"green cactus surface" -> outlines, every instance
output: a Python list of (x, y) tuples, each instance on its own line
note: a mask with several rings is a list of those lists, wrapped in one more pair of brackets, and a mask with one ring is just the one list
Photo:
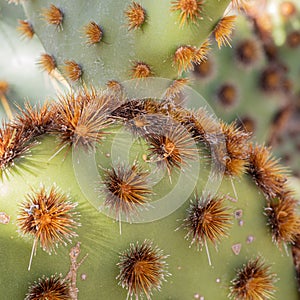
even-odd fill
[[(227, 299), (229, 294), (232, 299), (236, 299), (233, 283), (237, 281), (236, 272), (257, 259), (270, 270), (264, 274), (270, 282), (261, 293), (274, 294), (278, 300), (288, 293), (291, 300), (298, 298), (293, 262), (289, 253), (288, 241), (275, 237), (276, 232), (267, 225), (272, 219), (268, 220), (269, 202), (246, 174), (238, 179), (222, 178), (216, 174), (212, 176), (207, 147), (204, 142), (195, 142), (195, 148), (189, 146), (193, 138), (185, 137), (183, 147), (178, 141), (177, 148), (185, 164), (174, 165), (178, 156), (174, 156), (163, 166), (157, 165), (157, 155), (153, 161), (149, 152), (150, 137), (129, 140), (133, 127), (128, 131), (114, 121), (114, 125), (106, 125), (101, 134), (102, 138), (95, 151), (84, 147), (85, 143), (82, 138), (73, 149), (63, 146), (68, 144), (62, 138), (66, 131), (57, 132), (55, 136), (42, 136), (38, 138), (39, 144), (31, 147), (29, 152), (15, 159), (13, 165), (6, 166), (2, 159), (1, 208), (10, 221), (1, 225), (1, 255), (8, 258), (1, 261), (1, 269), (6, 273), (1, 284), (1, 293), (5, 293), (8, 299), (23, 299), (28, 291), (28, 284), (59, 274), (64, 278), (72, 265), (69, 255), (70, 249), (80, 242), (80, 254), (77, 262), (86, 257), (79, 267), (71, 269), (75, 272), (76, 286), (79, 290), (78, 299), (97, 299), (101, 298), (120, 299), (128, 297), (146, 297), (156, 299)], [(47, 243), (42, 243), (42, 236), (35, 240), (36, 232), (24, 234), (19, 224), (24, 224), (23, 228), (30, 228), (22, 220), (35, 215), (40, 208), (34, 201), (34, 195), (44, 188), (44, 199), (53, 186), (72, 202), (74, 212), (68, 217), (66, 212), (63, 217), (75, 219), (71, 231), (78, 235), (59, 233), (64, 240), (69, 237), (72, 241), (66, 245), (57, 239), (58, 247), (53, 252)], [(140, 172), (138, 179), (131, 179), (132, 186), (137, 186), (140, 203), (143, 209), (142, 194), (149, 205), (146, 210), (128, 206), (122, 209), (116, 203), (105, 187), (108, 172), (113, 166), (118, 174), (125, 173), (119, 163), (130, 166), (139, 165), (145, 173), (151, 171), (146, 185)], [(160, 277), (154, 272), (154, 282), (143, 288), (136, 283), (132, 286), (125, 283), (130, 273), (122, 273), (122, 268), (130, 263), (125, 259), (142, 245), (153, 252), (154, 259), (158, 259)], [(201, 233), (196, 231), (195, 211), (197, 207), (211, 213), (213, 218)], [(128, 102), (124, 102), (110, 115), (129, 113), (124, 108)], [(172, 208), (163, 218), (159, 217), (161, 212)], [(104, 103), (100, 95), (91, 100)], [(175, 110), (188, 112), (186, 108), (175, 106)], [(36, 242), (36, 250), (30, 263), (30, 256)], [(159, 110), (155, 117), (163, 117), (163, 110)], [(190, 155), (199, 153), (200, 161)], [(110, 96), (108, 101), (117, 101), (114, 96)], [(67, 221), (57, 221), (62, 227)], [(43, 240), (51, 241), (51, 234)], [(208, 202), (211, 196), (216, 202)], [(116, 207), (120, 208), (121, 214), (117, 213)], [(146, 187), (152, 192), (148, 195)], [(60, 120), (60, 111), (56, 118)], [(145, 273), (151, 275), (151, 269)], [(125, 121), (125, 128), (130, 124)], [(140, 193), (143, 186), (145, 193)], [(139, 257), (134, 252), (132, 257)]]
[[(47, 52), (55, 57), (59, 70), (64, 71), (66, 67), (66, 61), (74, 61), (80, 66), (82, 73), (80, 77), (84, 82), (97, 86), (102, 86), (108, 81), (112, 80), (123, 81), (127, 79), (154, 76), (173, 79), (180, 75), (181, 68), (177, 69), (180, 62), (173, 61), (176, 50), (182, 46), (189, 46), (193, 51), (187, 55), (193, 57), (197, 47), (201, 47), (215, 27), (230, 2), (226, 0), (205, 2), (201, 1), (164, 1), (159, 2), (147, 1), (134, 2), (126, 1), (100, 2), (96, 1), (67, 3), (44, 1), (24, 1), (23, 4), (27, 15)], [(52, 4), (62, 11), (63, 17), (61, 24), (49, 24), (43, 14)], [(99, 42), (91, 43), (88, 27), (93, 22), (98, 25), (101, 32), (101, 38)], [(78, 81), (79, 78), (69, 76), (69, 80)], [(145, 15), (141, 20), (137, 17), (140, 13)], [(137, 63), (143, 63), (141, 70), (137, 67)], [(200, 61), (201, 57), (192, 59)]]
[[(197, 68), (204, 66), (212, 42), (219, 46), (230, 44), (235, 8), (246, 9), (244, 1), (215, 0), (133, 1), (41, 1), (25, 0), (8, 2), (21, 3), (34, 32), (44, 47), (37, 57), (40, 66), (59, 87), (57, 96), (49, 95), (42, 86), (42, 96), (28, 104), (22, 104), (12, 119), (3, 122), (0, 131), (0, 263), (0, 298), (17, 300), (58, 299), (70, 300), (125, 299), (191, 300), (224, 299), (242, 300), (299, 299), (299, 248), (300, 225), (298, 199), (287, 169), (281, 166), (268, 147), (251, 140), (252, 133), (239, 125), (232, 116), (254, 108), (250, 95), (260, 70), (268, 63), (266, 57), (260, 57), (255, 68), (233, 68), (230, 58), (239, 45), (235, 40), (217, 56), (211, 53), (213, 65), (225, 67), (238, 79), (227, 87), (226, 94), (243, 98), (235, 111), (219, 119), (223, 109), (211, 102), (213, 92), (227, 80), (228, 73), (202, 81), (196, 76)], [(277, 109), (278, 95), (273, 95), (259, 106), (269, 116), (259, 124), (262, 131)], [(236, 37), (254, 37), (252, 30), (244, 19), (238, 19)], [(244, 85), (236, 94), (232, 86), (236, 84)], [(200, 94), (187, 85), (193, 75), (192, 85)], [(242, 71), (252, 79), (239, 77)], [(267, 101), (277, 103), (271, 109)], [(257, 140), (265, 140), (261, 133)], [(25, 88), (34, 88), (32, 83)]]

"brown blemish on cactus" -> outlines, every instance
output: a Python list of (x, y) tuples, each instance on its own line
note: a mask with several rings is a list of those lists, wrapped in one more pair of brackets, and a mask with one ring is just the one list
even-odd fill
[(64, 194), (56, 187), (52, 186), (48, 192), (43, 185), (39, 190), (32, 190), (32, 192), (26, 195), (26, 200), (21, 203), (17, 219), (17, 223), (20, 233), (31, 236), (34, 238), (33, 246), (28, 270), (30, 269), (33, 255), (36, 251), (38, 242), (44, 251), (51, 253), (55, 248), (57, 244), (65, 244), (77, 235), (74, 230), (80, 225), (77, 221), (78, 215), (74, 210), (78, 204), (70, 201), (68, 196)]
[(7, 225), (5, 224), (9, 224), (10, 220), (10, 216), (6, 213), (4, 212), (0, 212), (0, 224)]
[(192, 46), (180, 46), (176, 51), (174, 55), (174, 62), (178, 67), (178, 73), (180, 74), (184, 71), (188, 71), (193, 69), (193, 64), (199, 64), (207, 59), (207, 55), (210, 49), (210, 44), (208, 40), (203, 43), (201, 47), (199, 48)]
[[(134, 100), (128, 101), (116, 108), (111, 114), (114, 118), (124, 121), (125, 125), (138, 116), (144, 117), (148, 114), (160, 115), (155, 120), (155, 124), (160, 124), (163, 119), (163, 127), (156, 126), (157, 130), (151, 130), (150, 135), (146, 136), (147, 140), (151, 140), (152, 132), (155, 139), (153, 142), (154, 149), (157, 149), (154, 156), (157, 162), (169, 166), (168, 171), (172, 168), (166, 160), (170, 160), (169, 156), (162, 147), (164, 143), (164, 138), (168, 130), (167, 126), (162, 132), (161, 130), (165, 125), (164, 116), (182, 125), (182, 129), (189, 133), (190, 137), (202, 142), (209, 147), (216, 144), (216, 137), (224, 137), (228, 149), (221, 149), (220, 145), (214, 148), (213, 159), (216, 159), (218, 171), (225, 169), (227, 175), (238, 176), (243, 174), (247, 163), (248, 153), (248, 141), (250, 134), (240, 129), (234, 124), (229, 125), (221, 124), (213, 118), (202, 108), (195, 112), (178, 106), (167, 102), (160, 103), (152, 99)], [(175, 166), (179, 165), (179, 161), (171, 159), (172, 165), (176, 162)], [(184, 140), (182, 139), (180, 143), (183, 147)], [(224, 140), (221, 138), (220, 143)], [(147, 129), (151, 129), (148, 125)]]
[(98, 43), (102, 40), (103, 36), (103, 32), (100, 26), (96, 23), (92, 21), (85, 26), (84, 27), (84, 32), (87, 39), (87, 42), (85, 42), (89, 45), (93, 45)]
[(146, 13), (144, 9), (141, 5), (136, 2), (132, 2), (129, 6), (125, 12), (125, 15), (127, 19), (128, 26), (128, 30), (135, 30), (141, 27), (144, 23), (146, 19)]
[(203, 10), (203, 5), (204, 1), (200, 0), (177, 0), (172, 2), (171, 11), (179, 11), (180, 13), (180, 27), (189, 22), (196, 23), (197, 23), (198, 20), (202, 19), (202, 18), (201, 14)]
[(238, 92), (236, 86), (230, 83), (226, 83), (222, 85), (221, 85), (218, 90), (217, 93), (217, 99), (221, 105), (227, 108), (233, 107), (237, 102), (238, 98)]
[(53, 275), (49, 278), (44, 276), (40, 278), (30, 286), (27, 294), (25, 300), (34, 300), (49, 299), (49, 300), (53, 299), (66, 300), (70, 300), (70, 292), (68, 283), (60, 276), (58, 275)]
[(230, 299), (239, 300), (260, 300), (264, 299), (266, 300), (273, 299), (276, 288), (275, 288), (274, 284), (277, 279), (276, 274), (270, 272), (271, 267), (265, 264), (260, 257), (256, 259), (248, 261), (248, 263), (238, 270), (235, 278), (231, 282), (230, 291), (229, 295)]
[(153, 73), (149, 65), (143, 62), (135, 62), (133, 66), (132, 65), (131, 73), (131, 77), (134, 79), (140, 79), (149, 77), (153, 76)]
[(294, 243), (300, 233), (300, 219), (297, 214), (297, 210), (298, 202), (294, 199), (290, 197), (285, 198), (272, 199), (267, 207), (265, 208), (265, 212), (268, 218), (268, 223), (271, 229), (273, 241), (279, 246), (285, 244)]
[(259, 58), (259, 51), (257, 43), (253, 40), (247, 39), (248, 40), (244, 40), (237, 45), (236, 48), (235, 53), (235, 57), (240, 64), (244, 66), (251, 66), (257, 62)]
[(27, 20), (18, 20), (19, 26), (17, 28), (18, 31), (20, 32), (21, 36), (25, 37), (29, 39), (32, 39), (34, 35), (34, 30), (31, 23)]
[(220, 131), (220, 127), (218, 122), (209, 115), (207, 111), (203, 108), (199, 108), (198, 110), (194, 111), (183, 109), (177, 107), (176, 111), (171, 109), (169, 113), (176, 121), (181, 123), (190, 132), (192, 136), (196, 141), (202, 141), (205, 145), (209, 147), (210, 143), (209, 139), (210, 135)]
[(231, 223), (232, 215), (229, 211), (229, 208), (224, 205), (225, 197), (213, 197), (209, 195), (200, 197), (196, 196), (195, 200), (192, 201), (187, 211), (187, 216), (184, 220), (183, 226), (188, 232), (186, 236), (187, 239), (192, 238), (191, 244), (196, 244), (198, 249), (202, 249), (203, 246), (205, 246), (207, 252), (209, 264), (211, 265), (210, 255), (208, 251), (207, 240), (213, 243), (214, 245), (224, 237), (228, 236), (228, 230)]
[(249, 149), (249, 165), (247, 171), (253, 179), (256, 184), (263, 192), (268, 198), (272, 198), (279, 197), (286, 192), (287, 170), (279, 164), (279, 160), (273, 157), (272, 156), (268, 147), (250, 144)]
[(149, 174), (136, 165), (130, 166), (132, 167), (122, 165), (106, 170), (104, 176), (104, 181), (106, 198), (104, 204), (104, 206), (114, 213), (116, 220), (121, 221), (121, 214), (124, 214), (128, 220), (147, 204), (148, 197), (152, 192), (149, 186), (148, 179)]
[(230, 44), (231, 36), (234, 26), (234, 24), (236, 20), (236, 16), (232, 15), (234, 16), (226, 16), (221, 19), (216, 26), (213, 33), (219, 48), (221, 48), (221, 46), (226, 46), (226, 43), (228, 46), (232, 46)]
[(140, 246), (138, 242), (135, 244), (130, 244), (129, 249), (120, 254), (120, 262), (117, 264), (120, 270), (120, 272), (117, 278), (119, 280), (119, 284), (124, 288), (128, 290), (127, 299), (134, 297), (134, 298), (138, 300), (143, 293), (147, 299), (151, 299), (152, 291), (160, 291), (162, 284), (170, 274), (167, 271), (167, 265), (165, 260), (168, 256), (163, 254), (162, 250), (153, 246), (152, 242), (145, 240)]
[(64, 70), (64, 74), (72, 81), (74, 82), (78, 81), (81, 77), (83, 73), (81, 66), (78, 64), (73, 60), (66, 60), (64, 63), (66, 64), (63, 66)]
[(53, 4), (51, 4), (49, 8), (44, 8), (42, 11), (42, 15), (44, 19), (48, 24), (55, 25), (58, 27), (61, 27), (62, 25), (64, 15), (61, 9), (60, 9)]
[(45, 54), (41, 54), (40, 59), (38, 61), (38, 65), (40, 65), (41, 69), (49, 74), (51, 74), (56, 68), (57, 67), (56, 62), (54, 56), (50, 55), (51, 54), (43, 53)]

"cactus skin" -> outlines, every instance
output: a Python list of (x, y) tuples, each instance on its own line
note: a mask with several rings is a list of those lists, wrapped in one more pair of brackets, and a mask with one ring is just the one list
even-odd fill
[[(55, 155), (54, 154), (61, 146), (61, 141), (49, 136), (39, 137), (40, 145), (31, 148), (31, 156), (17, 159), (8, 177), (4, 176), (0, 186), (2, 195), (0, 202), (4, 212), (10, 217), (9, 223), (1, 225), (1, 254), (9, 258), (0, 262), (1, 269), (6, 275), (0, 285), (0, 292), (10, 299), (23, 299), (28, 292), (28, 282), (32, 283), (45, 276), (49, 278), (54, 274), (62, 273), (68, 278), (70, 267), (75, 266), (79, 291), (79, 299), (126, 299), (127, 290), (118, 285), (118, 279), (121, 253), (128, 251), (130, 244), (150, 240), (166, 255), (167, 270), (170, 274), (161, 285), (161, 291), (153, 291), (153, 299), (197, 299), (202, 296), (208, 299), (228, 299), (230, 282), (236, 277), (236, 271), (249, 261), (259, 256), (264, 258), (271, 269), (281, 280), (274, 283), (276, 288), (275, 297), (282, 299), (288, 294), (291, 300), (298, 298), (292, 260), (273, 243), (264, 212), (265, 203), (263, 196), (249, 179), (244, 176), (235, 182), (239, 198), (237, 202), (231, 202), (229, 196), (226, 203), (232, 216), (232, 225), (228, 232), (228, 238), (221, 237), (217, 252), (210, 242), (208, 246), (213, 267), (209, 265), (205, 247), (200, 251), (189, 241), (185, 239), (187, 232), (182, 224), (187, 216), (189, 201), (167, 217), (154, 222), (138, 224), (122, 223), (122, 234), (120, 235), (118, 222), (95, 210), (100, 203), (98, 198), (87, 199), (77, 182), (74, 172), (71, 153), (63, 151)], [(39, 248), (33, 259), (30, 273), (27, 269), (33, 241), (24, 239), (17, 231), (16, 221), (20, 203), (32, 187), (36, 189), (42, 184), (49, 188), (54, 184), (70, 195), (74, 202), (78, 202), (77, 208), (81, 215), (80, 221), (82, 226), (77, 229), (78, 239), (72, 239), (72, 245), (57, 248), (57, 254), (50, 256)], [(111, 151), (110, 147), (116, 128), (107, 128), (106, 140), (98, 146), (97, 164), (108, 169), (111, 165), (111, 161), (105, 154)], [(81, 244), (81, 254), (78, 261), (87, 253), (88, 257), (79, 265), (70, 262), (71, 249), (79, 240)], [(155, 189), (155, 195), (163, 195), (174, 188), (166, 171), (165, 179)], [(131, 160), (137, 159), (142, 166), (145, 162), (136, 153), (142, 150), (140, 154), (144, 153), (146, 142), (140, 142), (132, 148)], [(219, 195), (234, 195), (230, 179), (225, 177), (218, 192)], [(209, 171), (204, 166), (197, 184), (197, 192), (200, 196), (206, 181), (205, 173)], [(100, 179), (87, 174), (83, 174), (89, 182), (96, 182)], [(177, 184), (177, 172), (171, 170), (172, 183)], [(83, 77), (85, 81), (91, 83), (92, 79)], [(195, 198), (192, 188), (190, 200)], [(29, 1), (24, 5), (32, 5)], [(189, 172), (189, 166), (184, 169)], [(120, 156), (125, 156), (121, 151)], [(57, 26), (57, 32), (61, 32)], [(99, 172), (104, 171), (100, 167)]]
[[(281, 298), (288, 293), (291, 300), (298, 298), (294, 269), (292, 259), (288, 256), (273, 243), (264, 210), (266, 204), (263, 196), (246, 176), (235, 182), (238, 199), (236, 203), (225, 196), (224, 202), (232, 222), (228, 228), (228, 237), (221, 235), (216, 250), (213, 243), (207, 241), (212, 266), (209, 265), (207, 253), (204, 246), (201, 251), (197, 251), (197, 245), (191, 245), (191, 240), (186, 240), (187, 230), (187, 210), (190, 206), (189, 200), (195, 199), (194, 190), (189, 191), (190, 196), (179, 209), (162, 219), (148, 223), (131, 223), (122, 222), (122, 233), (120, 234), (118, 221), (108, 217), (95, 209), (99, 207), (103, 195), (98, 198), (87, 199), (76, 179), (73, 167), (81, 156), (75, 155), (75, 162), (70, 151), (62, 151), (53, 157), (54, 153), (61, 147), (61, 142), (52, 136), (41, 136), (39, 145), (32, 147), (30, 157), (17, 160), (11, 171), (23, 162), (18, 174), (13, 172), (1, 182), (1, 208), (10, 218), (10, 223), (1, 226), (1, 254), (8, 256), (8, 260), (1, 260), (1, 269), (5, 271), (6, 275), (1, 283), (0, 290), (10, 299), (23, 299), (28, 291), (28, 282), (34, 282), (41, 278), (61, 273), (65, 276), (70, 268), (69, 252), (78, 240), (81, 244), (81, 254), (78, 260), (89, 254), (77, 271), (77, 286), (79, 290), (78, 299), (96, 299), (101, 298), (126, 299), (127, 290), (119, 285), (116, 278), (119, 274), (119, 256), (130, 248), (130, 244), (143, 243), (146, 239), (163, 251), (168, 268), (163, 272), (170, 273), (161, 284), (161, 291), (151, 290), (153, 299), (192, 299), (198, 295), (211, 299), (227, 299), (231, 282), (235, 277), (235, 272), (250, 260), (261, 256), (280, 280), (274, 283), (276, 297)], [(20, 205), (31, 188), (38, 189), (41, 184), (50, 189), (54, 182), (65, 193), (70, 195), (71, 200), (78, 203), (76, 209), (80, 214), (81, 227), (76, 230), (78, 237), (65, 247), (60, 245), (56, 250), (57, 254), (50, 256), (39, 247), (33, 259), (30, 273), (27, 269), (33, 240), (21, 237), (16, 225), (16, 220)], [(111, 166), (112, 160), (106, 153), (112, 153), (111, 142), (116, 143), (118, 128), (108, 127), (105, 141), (97, 145), (96, 165), (100, 165), (99, 174)], [(154, 187), (154, 195), (162, 195), (175, 188), (177, 181), (177, 171), (171, 169), (172, 184), (167, 171), (161, 183)], [(230, 179), (225, 176), (217, 195), (234, 195)], [(140, 142), (132, 147), (131, 162), (136, 159), (143, 165), (142, 154), (145, 149)], [(79, 171), (86, 181), (92, 183), (90, 192), (94, 194), (93, 187), (99, 183), (99, 179), (83, 168)], [(197, 192), (200, 196), (206, 181), (206, 166), (201, 171), (197, 185)], [(184, 186), (188, 186), (191, 177), (187, 177)], [(34, 168), (33, 162), (39, 163), (39, 168)], [(190, 167), (186, 166), (184, 171), (188, 173)], [(86, 158), (87, 152), (83, 148), (83, 154)], [(16, 272), (11, 272), (12, 267)]]
[[(171, 1), (164, 0), (155, 2), (146, 0), (137, 3), (143, 7), (146, 15), (144, 23), (133, 30), (131, 25), (128, 25), (128, 11), (133, 5), (133, 1), (98, 2), (90, 1), (85, 3), (78, 15), (78, 10), (81, 6), (81, 2), (65, 3), (45, 1), (24, 1), (23, 5), (26, 13), (47, 52), (55, 57), (58, 67), (62, 72), (65, 60), (73, 60), (83, 68), (82, 80), (94, 86), (102, 86), (109, 80), (123, 81), (132, 78), (132, 68), (137, 61), (148, 65), (153, 76), (168, 78), (172, 79), (178, 77), (178, 70), (173, 57), (177, 48), (183, 45), (200, 47), (213, 30), (215, 25), (221, 17), (230, 1), (226, 0), (203, 3), (203, 11), (195, 23), (186, 21), (184, 25), (180, 27), (180, 11), (171, 11), (172, 6)], [(40, 16), (43, 9), (49, 8), (51, 4), (56, 5), (64, 14), (61, 25), (47, 24)], [(89, 38), (86, 34), (86, 27), (91, 22), (96, 22), (103, 34), (101, 40), (97, 43), (90, 45)]]

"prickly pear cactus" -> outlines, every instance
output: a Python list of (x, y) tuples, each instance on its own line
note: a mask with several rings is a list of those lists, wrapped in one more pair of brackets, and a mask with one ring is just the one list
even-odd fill
[(121, 81), (134, 78), (141, 78), (153, 76), (162, 77), (173, 79), (191, 67), (193, 62), (198, 63), (205, 59), (209, 47), (207, 39), (222, 16), (230, 1), (226, 0), (205, 2), (196, 0), (191, 1), (185, 0), (155, 2), (146, 0), (137, 2), (136, 1), (90, 1), (83, 4), (80, 2), (65, 3), (46, 1), (24, 1), (23, 4), (27, 15), (46, 50), (55, 60), (59, 69), (65, 73), (70, 82), (77, 82), (81, 80), (95, 86), (104, 85), (107, 81), (114, 80)]
[[(0, 131), (0, 208), (1, 270), (0, 294), (8, 299), (255, 299), (298, 299), (296, 275), (290, 247), (297, 242), (300, 226), (296, 200), (288, 184), (287, 172), (278, 163), (267, 148), (250, 142), (250, 134), (233, 123), (227, 124), (215, 117), (204, 99), (189, 88), (185, 87), (186, 80), (146, 79), (148, 63), (152, 67), (149, 73), (173, 78), (199, 60), (207, 46), (206, 37), (215, 25), (224, 29), (224, 23), (218, 23), (228, 2), (176, 1), (147, 2), (102, 2), (95, 7), (86, 3), (84, 15), (80, 5), (68, 4), (63, 8), (56, 3), (24, 1), (24, 6), (36, 32), (51, 45), (53, 52), (48, 52), (60, 67), (64, 62), (68, 80), (80, 83), (102, 85), (109, 81), (106, 90), (83, 87), (66, 94), (60, 94), (55, 100), (39, 106), (27, 106), (17, 114), (11, 122), (4, 123)], [(127, 73), (131, 55), (140, 63), (137, 80), (124, 82), (115, 82), (132, 77)], [(158, 32), (160, 39), (153, 33), (169, 26), (170, 41), (162, 39), (163, 32)], [(199, 30), (202, 21), (209, 27), (199, 44)], [(183, 47), (177, 61), (163, 53), (172, 53)], [(152, 54), (148, 42), (158, 39), (158, 46)], [(47, 20), (48, 40), (43, 38), (45, 26), (40, 26)], [(122, 26), (124, 18), (140, 21)], [(183, 4), (196, 9), (192, 12), (182, 10)], [(227, 33), (217, 40), (222, 44), (228, 39)], [(104, 26), (106, 21), (113, 30), (110, 34)], [(198, 41), (199, 50), (192, 45), (193, 39)], [(83, 41), (77, 36), (83, 27)], [(177, 45), (178, 31), (182, 41)], [(168, 17), (161, 18), (165, 10)], [(87, 50), (74, 51), (76, 47)], [(145, 18), (145, 24), (137, 24)]]
[[(37, 299), (40, 293), (69, 293), (65, 299), (131, 298), (176, 299), (250, 299), (257, 294), (263, 299), (279, 298), (288, 293), (291, 300), (298, 298), (294, 269), (289, 248), (299, 230), (299, 222), (296, 213), (296, 203), (286, 185), (284, 171), (272, 159), (266, 148), (248, 144), (249, 135), (234, 125), (220, 124), (201, 109), (196, 113), (169, 100), (141, 100), (128, 98), (121, 100), (109, 92), (108, 96), (86, 91), (79, 94), (65, 96), (48, 108), (47, 114), (39, 115), (41, 121), (37, 127), (37, 118), (29, 118), (24, 111), (13, 123), (6, 124), (1, 133), (2, 140), (1, 227), (1, 252), (8, 258), (0, 263), (5, 273), (0, 290), (10, 299)], [(49, 134), (41, 136), (41, 128)], [(232, 160), (224, 164), (228, 154)], [(249, 286), (248, 281), (258, 282)]]

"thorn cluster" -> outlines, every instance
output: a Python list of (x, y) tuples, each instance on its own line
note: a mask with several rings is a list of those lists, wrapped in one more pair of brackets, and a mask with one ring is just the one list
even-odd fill
[(86, 91), (77, 95), (71, 94), (61, 98), (59, 102), (56, 104), (57, 112), (57, 117), (52, 130), (54, 133), (58, 134), (62, 145), (82, 146), (84, 148), (89, 149), (93, 148), (96, 143), (101, 142), (106, 129), (112, 122), (108, 119), (110, 100), (104, 95), (98, 95), (93, 92), (89, 93)]
[(274, 297), (275, 288), (274, 284), (277, 279), (276, 274), (270, 272), (270, 266), (266, 265), (260, 258), (256, 258), (258, 259), (248, 261), (248, 263), (238, 270), (236, 277), (231, 282), (230, 292), (229, 297), (235, 300), (260, 300), (264, 299), (266, 300), (273, 299)]
[(55, 25), (59, 28), (62, 24), (64, 15), (61, 9), (60, 9), (53, 4), (51, 4), (49, 8), (47, 8), (43, 9), (42, 14), (43, 17), (45, 21), (49, 24)]
[(129, 249), (121, 253), (118, 265), (120, 272), (117, 277), (120, 285), (128, 290), (128, 294), (127, 298), (131, 298), (134, 296), (137, 300), (144, 295), (150, 300), (153, 291), (159, 291), (163, 282), (169, 274), (167, 271), (167, 265), (165, 260), (168, 256), (163, 254), (162, 250), (152, 245), (152, 242), (145, 240), (141, 245), (137, 242), (136, 244), (130, 244)]
[(281, 246), (282, 243), (286, 244), (295, 242), (300, 231), (300, 218), (297, 212), (298, 201), (297, 201), (291, 197), (285, 197), (287, 198), (276, 199), (272, 199), (269, 204), (265, 209), (265, 212), (268, 218), (268, 223), (271, 229), (273, 242), (274, 241), (277, 245)]
[(172, 2), (171, 11), (179, 11), (180, 13), (180, 27), (189, 22), (196, 23), (197, 23), (198, 20), (202, 18), (201, 14), (203, 10), (203, 5), (204, 1), (202, 0), (177, 0)]
[(181, 78), (173, 81), (172, 83), (167, 89), (165, 93), (165, 98), (170, 99), (177, 102), (181, 102), (180, 99), (182, 94), (184, 90), (187, 86), (189, 82), (189, 79), (187, 78)]
[(34, 143), (30, 141), (31, 136), (29, 136), (27, 132), (25, 132), (23, 128), (17, 129), (12, 127), (7, 124), (3, 124), (0, 130), (0, 179), (2, 176), (2, 171), (5, 171), (9, 167), (14, 165), (16, 159), (23, 158), (27, 154), (28, 154), (30, 150)]
[(228, 46), (232, 46), (230, 45), (231, 35), (233, 30), (234, 24), (236, 20), (236, 16), (232, 15), (233, 16), (226, 16), (221, 19), (216, 26), (213, 33), (214, 33), (215, 39), (217, 43), (219, 48), (224, 45), (225, 47), (226, 43)]
[(103, 181), (105, 186), (106, 200), (105, 198), (104, 206), (109, 208), (112, 212), (113, 211), (117, 220), (121, 221), (120, 218), (121, 214), (125, 215), (128, 220), (131, 216), (138, 213), (139, 210), (147, 204), (148, 196), (153, 193), (151, 192), (148, 182), (148, 173), (143, 171), (136, 165), (129, 167), (122, 165), (117, 166), (117, 167), (109, 169), (105, 172)]
[(43, 185), (40, 189), (26, 195), (26, 200), (21, 203), (17, 220), (17, 224), (21, 233), (25, 235), (29, 235), (33, 237), (36, 243), (39, 242), (43, 250), (49, 253), (51, 253), (58, 244), (66, 244), (66, 241), (71, 241), (72, 238), (77, 235), (73, 230), (79, 226), (79, 224), (76, 220), (78, 215), (74, 210), (77, 205), (76, 203), (72, 203), (65, 194), (62, 194), (54, 185), (48, 192)]
[(19, 26), (18, 25), (17, 29), (21, 34), (24, 38), (25, 37), (29, 39), (32, 39), (34, 35), (34, 30), (32, 24), (27, 20), (18, 20)]
[(67, 60), (63, 63), (65, 63), (64, 68), (64, 73), (70, 80), (74, 82), (78, 81), (81, 77), (83, 73), (82, 68), (82, 67), (73, 60)]
[(177, 49), (174, 55), (174, 62), (178, 67), (178, 72), (179, 74), (193, 69), (194, 65), (195, 64), (199, 64), (207, 59), (207, 55), (210, 49), (210, 44), (208, 40), (203, 43), (201, 47), (199, 48), (192, 46), (186, 46), (188, 45), (181, 46)]
[(145, 23), (146, 17), (146, 13), (142, 6), (136, 2), (133, 1), (129, 6), (125, 12), (125, 15), (127, 19), (128, 26), (128, 30), (135, 30), (139, 28)]
[[(240, 176), (245, 173), (248, 165), (249, 154), (248, 152), (249, 144), (249, 140), (251, 136), (251, 133), (245, 131), (237, 126), (235, 122), (228, 124), (221, 122), (220, 126), (221, 132), (221, 136), (214, 137), (214, 134), (207, 139), (212, 147), (212, 158), (214, 159), (215, 167), (221, 171), (224, 171), (226, 176)], [(216, 144), (214, 140), (216, 137), (217, 141), (219, 138), (219, 142)], [(225, 147), (222, 147), (222, 143), (225, 143)]]
[(102, 30), (98, 24), (92, 21), (91, 20), (84, 28), (84, 32), (86, 36), (88, 45), (91, 45), (99, 43), (102, 39), (103, 35), (103, 31)]
[(154, 74), (153, 73), (150, 67), (150, 66), (145, 63), (141, 62), (135, 62), (133, 66), (132, 65), (131, 73), (132, 75), (130, 76), (134, 79), (140, 79), (150, 77)]
[(227, 232), (230, 226), (232, 217), (228, 207), (225, 206), (224, 203), (225, 198), (213, 197), (209, 195), (200, 197), (196, 196), (196, 200), (192, 201), (187, 211), (187, 216), (184, 220), (183, 226), (188, 232), (186, 236), (187, 239), (191, 237), (191, 244), (196, 244), (198, 248), (202, 248), (205, 243), (207, 239), (215, 245), (221, 238), (227, 236)]
[(42, 70), (48, 73), (49, 74), (51, 74), (56, 68), (57, 67), (55, 59), (52, 55), (45, 53), (41, 55), (39, 60), (38, 63)]
[(252, 177), (257, 185), (269, 199), (280, 197), (285, 193), (286, 188), (287, 174), (287, 170), (278, 163), (278, 159), (273, 158), (268, 148), (264, 146), (250, 144), (249, 149), (249, 163), (248, 172)]
[(21, 130), (24, 132), (24, 136), (28, 136), (30, 138), (34, 138), (43, 134), (50, 131), (52, 127), (54, 119), (55, 113), (55, 106), (51, 105), (46, 101), (42, 106), (38, 105), (32, 106), (29, 102), (25, 102), (24, 108), (19, 107), (19, 113), (15, 117), (10, 126), (17, 130)]
[(179, 168), (183, 165), (187, 164), (188, 160), (196, 159), (198, 153), (197, 148), (195, 145), (195, 142), (185, 127), (180, 124), (173, 124), (169, 122), (169, 124), (165, 124), (163, 129), (149, 134), (145, 137), (149, 144), (149, 151), (150, 161), (157, 162), (160, 166), (168, 168), (169, 173), (173, 167)]
[(207, 59), (199, 64), (196, 64), (194, 67), (194, 75), (202, 80), (203, 78), (203, 80), (208, 79), (206, 80), (213, 78), (211, 77), (215, 74), (214, 69), (215, 71), (213, 58), (209, 57)]
[(50, 278), (46, 277), (39, 278), (38, 281), (35, 282), (31, 285), (30, 286), (27, 294), (25, 300), (70, 300), (69, 287), (68, 283), (64, 281), (61, 277), (62, 276), (52, 275)]

